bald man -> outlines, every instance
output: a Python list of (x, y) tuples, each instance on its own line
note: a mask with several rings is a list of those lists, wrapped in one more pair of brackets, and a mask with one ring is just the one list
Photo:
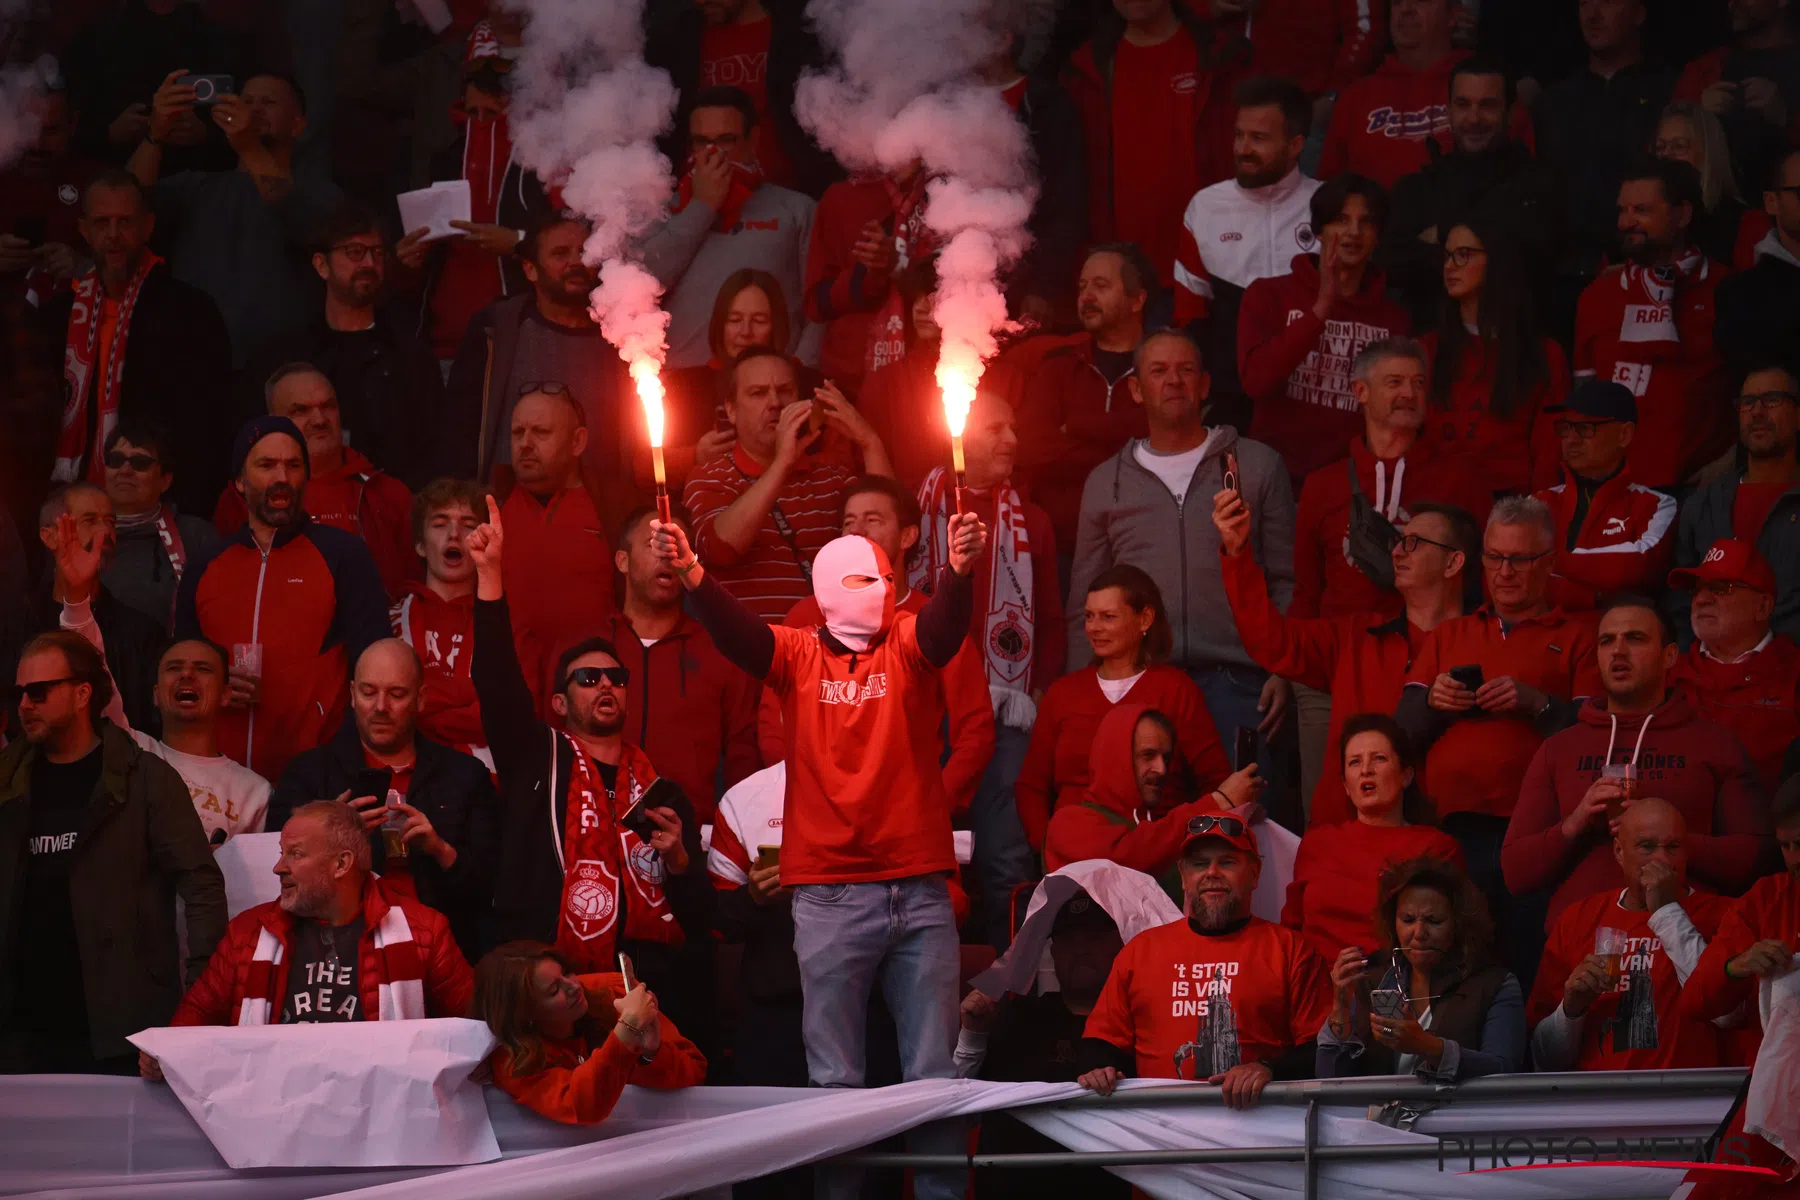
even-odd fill
[(1691, 888), (1687, 882), (1687, 827), (1679, 810), (1660, 798), (1631, 801), (1611, 824), (1613, 853), (1622, 882), (1566, 907), (1552, 928), (1528, 1007), (1535, 1064), (1539, 1070), (1621, 1070), (1717, 1066), (1721, 1061), (1717, 1029), (1710, 1023), (1678, 1013), (1681, 990), (1730, 905), (1723, 897)]
[(314, 799), (337, 799), (357, 811), (370, 838), (375, 868), (389, 884), (408, 891), (449, 918), (458, 943), (472, 961), (486, 948), (480, 942), (481, 917), (490, 905), (499, 834), (499, 805), (488, 770), (479, 760), (422, 736), (416, 731), (423, 671), (415, 650), (397, 638), (373, 642), (358, 659), (350, 685), (352, 717), (329, 743), (295, 757), (281, 777), (270, 799), (267, 828), (278, 832), (292, 812)]

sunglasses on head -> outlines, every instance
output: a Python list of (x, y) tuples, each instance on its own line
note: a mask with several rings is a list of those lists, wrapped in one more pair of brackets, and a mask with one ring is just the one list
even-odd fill
[(1231, 838), (1241, 837), (1245, 834), (1247, 827), (1241, 819), (1228, 815), (1222, 816), (1209, 814), (1190, 819), (1185, 830), (1190, 837), (1216, 832)]
[(528, 382), (521, 384), (517, 393), (520, 398), (537, 393), (550, 395), (573, 396), (570, 388), (563, 382), (551, 380), (550, 381)]
[(13, 685), (10, 690), (10, 702), (8, 707), (16, 707), (22, 698), (28, 699), (34, 704), (43, 704), (47, 699), (52, 689), (65, 684), (72, 684), (78, 681), (73, 677), (63, 677), (57, 679), (38, 681)]
[(115, 450), (106, 454), (104, 460), (105, 466), (116, 470), (128, 465), (135, 471), (144, 472), (158, 465), (159, 461), (155, 456), (141, 452), (128, 455), (120, 451)]
[(630, 670), (624, 666), (598, 667), (591, 666), (573, 669), (568, 676), (568, 682), (583, 688), (593, 688), (604, 680), (615, 688), (625, 688), (630, 680)]

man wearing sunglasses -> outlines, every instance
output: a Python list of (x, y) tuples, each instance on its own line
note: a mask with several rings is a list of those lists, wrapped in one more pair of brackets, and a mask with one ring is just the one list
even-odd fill
[(1610, 381), (1589, 378), (1576, 382), (1565, 404), (1545, 409), (1553, 417), (1563, 465), (1563, 482), (1535, 494), (1551, 508), (1556, 524), (1556, 593), (1560, 604), (1567, 610), (1591, 609), (1598, 597), (1613, 592), (1654, 588), (1667, 569), (1673, 546), (1677, 507), (1673, 497), (1633, 482), (1626, 460), (1638, 419), (1638, 405), (1629, 388)]
[[(136, 1058), (127, 1036), (169, 1021), (181, 997), (182, 983), (198, 978), (226, 926), (224, 882), (188, 792), (178, 773), (101, 715), (114, 690), (101, 654), (75, 631), (58, 631), (32, 640), (18, 663), (7, 707), (16, 706), (24, 736), (0, 751), (0, 962), (0, 1073), (130, 1073)], [(180, 977), (170, 970), (179, 955), (172, 893), (183, 899), (188, 955)]]
[(1315, 1077), (1315, 1040), (1334, 1004), (1327, 964), (1299, 933), (1251, 914), (1250, 899), (1261, 873), (1261, 860), (1254, 836), (1238, 816), (1210, 813), (1190, 818), (1179, 861), (1185, 919), (1139, 933), (1118, 955), (1086, 1026), (1078, 1056), (1084, 1071), (1077, 1082), (1105, 1096), (1126, 1076), (1188, 1079), (1220, 1085), (1226, 1104), (1235, 1110), (1253, 1106), (1270, 1080)]
[(1698, 567), (1675, 570), (1668, 584), (1688, 594), (1694, 639), (1669, 673), (1670, 684), (1682, 688), (1704, 716), (1731, 729), (1752, 758), (1767, 794), (1772, 795), (1781, 781), (1787, 748), (1800, 736), (1800, 647), (1769, 627), (1775, 599), (1775, 575), (1766, 559), (1752, 546), (1735, 538), (1716, 541)]
[[(1731, 538), (1754, 546), (1774, 570), (1774, 604), (1769, 623), (1777, 634), (1800, 641), (1800, 372), (1782, 356), (1758, 357), (1744, 377), (1736, 402), (1739, 450), (1735, 467), (1698, 488), (1682, 505), (1674, 557), (1676, 568), (1697, 568), (1718, 540)], [(1675, 628), (1684, 635), (1689, 627), (1689, 592), (1672, 588), (1665, 596), (1666, 609)]]
[(117, 546), (100, 582), (119, 600), (168, 628), (172, 624), (174, 597), (181, 575), (190, 563), (210, 553), (220, 538), (215, 528), (203, 518), (178, 511), (168, 498), (174, 481), (172, 438), (159, 428), (136, 420), (121, 423), (107, 440), (104, 458), (105, 491), (116, 517)]

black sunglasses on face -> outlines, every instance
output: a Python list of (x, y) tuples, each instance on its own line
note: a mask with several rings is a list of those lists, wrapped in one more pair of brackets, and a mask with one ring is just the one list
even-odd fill
[(159, 464), (159, 460), (152, 455), (141, 453), (127, 455), (117, 450), (107, 453), (104, 459), (105, 466), (112, 469), (120, 469), (128, 464), (134, 471), (145, 472)]
[(72, 684), (78, 681), (73, 677), (63, 677), (57, 679), (38, 681), (14, 685), (10, 688), (10, 700), (9, 707), (16, 707), (22, 698), (28, 699), (34, 704), (41, 705), (46, 701), (51, 690), (63, 684)]
[(1216, 831), (1228, 837), (1242, 837), (1247, 828), (1243, 821), (1233, 816), (1221, 816), (1208, 814), (1190, 819), (1185, 830), (1189, 836), (1202, 835)]
[(630, 680), (630, 672), (628, 668), (621, 666), (611, 667), (583, 667), (572, 670), (567, 677), (570, 683), (583, 688), (596, 687), (603, 679), (615, 688), (625, 688)]

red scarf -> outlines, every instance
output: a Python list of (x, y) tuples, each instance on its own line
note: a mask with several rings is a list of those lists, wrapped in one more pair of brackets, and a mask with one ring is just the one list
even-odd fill
[(146, 276), (164, 260), (147, 250), (119, 302), (118, 319), (107, 363), (107, 373), (94, 390), (98, 408), (92, 444), (84, 444), (88, 399), (99, 354), (99, 340), (105, 296), (96, 267), (73, 281), (74, 298), (68, 325), (64, 364), (65, 400), (52, 479), (71, 483), (85, 476), (90, 482), (103, 483), (102, 447), (116, 425), (132, 314)]
[[(909, 187), (903, 191), (885, 172), (877, 177), (890, 199), (893, 215), (893, 234), (898, 255), (893, 274), (904, 271), (911, 261), (928, 256), (936, 247), (936, 237), (925, 223), (925, 192), (931, 177), (921, 168)], [(899, 359), (905, 355), (904, 308), (906, 302), (890, 282), (885, 299), (869, 324), (870, 333), (865, 358), (865, 371), (871, 373)]]
[[(428, 1016), (425, 1004), (423, 961), (409, 923), (396, 897), (384, 893), (373, 877), (365, 884), (363, 938), (347, 952), (358, 957), (363, 1020), (422, 1020)], [(279, 929), (266, 924), (259, 927), (257, 944), (244, 967), (234, 1025), (266, 1025), (280, 1022), (288, 965), (288, 953), (294, 932), (294, 919), (278, 910), (273, 916)], [(371, 989), (377, 998), (373, 1014), (369, 1013), (366, 998)]]
[[(743, 206), (764, 181), (763, 168), (757, 163), (742, 163), (733, 161), (730, 165), (732, 169), (726, 198), (718, 212), (713, 228), (719, 233), (730, 233), (738, 227)], [(690, 155), (688, 169), (679, 182), (676, 199), (671, 206), (671, 213), (682, 213), (693, 198), (692, 183), (693, 162)]]
[(164, 551), (169, 560), (176, 587), (171, 596), (169, 624), (170, 629), (174, 627), (175, 602), (186, 563), (185, 547), (174, 512), (169, 505), (165, 504), (160, 507), (155, 520), (155, 528)]
[(566, 739), (573, 751), (574, 771), (569, 783), (564, 835), (556, 847), (564, 878), (555, 943), (583, 971), (609, 969), (614, 962), (622, 878), (629, 877), (639, 901), (628, 904), (623, 938), (680, 945), (685, 939), (667, 903), (663, 885), (666, 871), (659, 855), (617, 820), (658, 776), (644, 751), (628, 743), (623, 745), (613, 802), (608, 804), (597, 772), (582, 746), (566, 734), (553, 734), (550, 803), (556, 803), (555, 737)]
[(1622, 313), (1620, 341), (1649, 349), (1654, 357), (1677, 354), (1681, 344), (1675, 313), (1678, 291), (1689, 282), (1708, 278), (1709, 265), (1702, 251), (1691, 250), (1668, 266), (1649, 268), (1633, 263), (1627, 264), (1619, 276), (1621, 288), (1628, 294)]

